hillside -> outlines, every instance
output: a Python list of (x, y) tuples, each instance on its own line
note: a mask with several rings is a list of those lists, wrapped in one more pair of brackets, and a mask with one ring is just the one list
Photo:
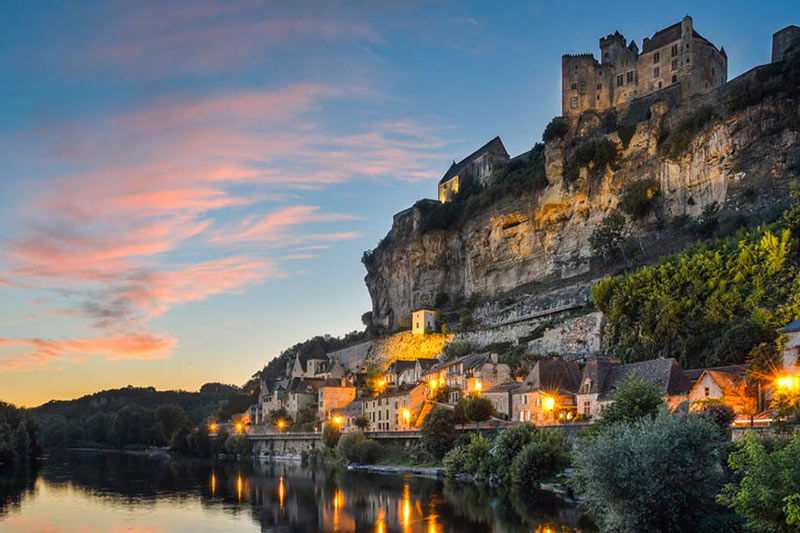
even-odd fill
[(389, 331), (403, 328), (412, 310), (429, 306), (442, 310), (450, 323), (474, 321), (477, 326), (490, 326), (551, 309), (557, 311), (589, 303), (588, 287), (611, 272), (651, 263), (698, 240), (734, 234), (737, 230), (776, 220), (788, 205), (787, 192), (800, 167), (797, 157), (799, 116), (798, 53), (783, 62), (753, 69), (714, 92), (682, 104), (676, 87), (634, 102), (623, 113), (585, 113), (576, 119), (555, 119), (544, 135), (544, 147), (535, 147), (526, 161), (500, 171), (489, 188), (466, 187), (451, 204), (423, 201), (395, 216), (392, 229), (375, 249), (365, 253), (366, 283), (373, 301), (373, 322)]

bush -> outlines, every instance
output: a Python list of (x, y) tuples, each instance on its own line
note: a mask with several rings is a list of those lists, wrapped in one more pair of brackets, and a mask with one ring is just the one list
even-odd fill
[(492, 402), (486, 398), (473, 395), (467, 401), (465, 408), (466, 414), (469, 420), (479, 425), (482, 422), (484, 422), (490, 419), (494, 413), (494, 408)]
[(243, 455), (251, 453), (252, 449), (252, 445), (245, 435), (230, 435), (225, 442), (224, 447), (225, 451), (232, 454)]
[(347, 433), (341, 436), (336, 447), (336, 452), (339, 457), (349, 463), (364, 464), (373, 464), (381, 457), (381, 446), (374, 440), (368, 439), (360, 432), (354, 433)]
[(603, 410), (597, 426), (606, 426), (623, 422), (629, 423), (644, 418), (654, 419), (665, 404), (663, 395), (659, 387), (653, 383), (646, 380), (634, 373), (618, 385), (613, 397), (613, 403)]
[(322, 433), (322, 440), (325, 445), (329, 448), (335, 448), (338, 442), (341, 435), (341, 431), (338, 426), (330, 422), (326, 422), (323, 426)]
[(537, 431), (537, 427), (529, 423), (524, 423), (510, 427), (501, 432), (496, 438), (494, 442), (495, 456), (497, 467), (497, 474), (504, 478), (508, 478), (510, 474), (510, 470), (512, 463), (521, 450), (532, 440), (534, 435)]
[(597, 523), (602, 531), (637, 532), (697, 531), (698, 521), (713, 509), (713, 497), (718, 484), (714, 474), (718, 465), (716, 457), (717, 432), (713, 426), (698, 416), (689, 415), (685, 420), (662, 412), (656, 419), (643, 418), (630, 424), (621, 424), (603, 429), (594, 439), (579, 442), (573, 461), (573, 485), (581, 501), (581, 506)]
[(438, 408), (434, 408), (425, 419), (422, 427), (421, 434), (422, 445), (431, 456), (437, 459), (441, 459), (452, 447), (458, 435), (456, 431), (456, 418), (454, 413), (451, 409)]
[(736, 413), (733, 408), (723, 403), (707, 403), (701, 410), (701, 416), (716, 426), (722, 435), (728, 436), (730, 432), (730, 428), (736, 417)]
[(443, 461), (445, 477), (453, 478), (460, 474), (464, 473), (466, 469), (467, 454), (465, 446), (457, 446), (445, 454)]
[(578, 179), (580, 168), (587, 168), (591, 167), (590, 175), (594, 177), (600, 177), (605, 172), (607, 168), (614, 170), (618, 169), (618, 157), (619, 153), (617, 144), (605, 138), (599, 141), (589, 141), (577, 147), (565, 166), (563, 178), (568, 183), (573, 183)]
[(510, 473), (511, 479), (515, 488), (524, 492), (537, 489), (539, 481), (553, 476), (561, 470), (567, 463), (567, 441), (563, 431), (544, 431), (535, 433), (532, 439), (517, 455), (511, 464)]
[(626, 227), (626, 221), (624, 216), (618, 212), (614, 211), (605, 217), (597, 227), (593, 231), (589, 238), (590, 245), (594, 254), (607, 260), (612, 260), (617, 258), (622, 254), (623, 246), (628, 234)]
[(443, 461), (445, 470), (445, 475), (452, 478), (458, 475), (471, 475), (478, 479), (486, 479), (493, 472), (493, 461), (490, 454), (491, 444), (486, 438), (479, 434), (471, 433), (469, 443), (465, 445), (460, 445), (448, 452), (445, 456)]
[(659, 193), (659, 184), (653, 179), (646, 179), (631, 184), (623, 193), (620, 203), (620, 208), (635, 220), (641, 219), (647, 216), (652, 210), (655, 205), (656, 199)]
[(769, 451), (765, 445), (755, 434), (748, 432), (747, 437), (738, 443), (737, 450), (729, 456), (728, 462), (733, 471), (739, 476), (739, 482), (727, 484), (717, 498), (719, 502), (733, 509), (744, 518), (749, 528), (756, 531), (789, 532), (798, 530), (798, 497), (800, 490), (800, 433), (796, 431), (792, 438), (779, 444), (773, 451)]
[(542, 139), (546, 143), (556, 139), (559, 139), (565, 136), (569, 130), (569, 124), (568, 120), (562, 117), (554, 117), (546, 127), (543, 133)]

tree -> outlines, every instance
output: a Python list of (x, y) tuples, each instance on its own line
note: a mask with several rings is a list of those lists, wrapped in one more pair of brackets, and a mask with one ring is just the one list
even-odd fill
[(14, 439), (14, 447), (15, 457), (19, 464), (26, 464), (31, 460), (32, 444), (25, 421), (20, 421), (16, 429)]
[(625, 217), (616, 210), (605, 217), (592, 233), (589, 238), (590, 245), (594, 254), (608, 260), (615, 259), (621, 255), (623, 249), (623, 245), (627, 237), (626, 222)]
[(353, 423), (356, 427), (362, 431), (368, 430), (370, 426), (370, 422), (368, 417), (364, 415), (359, 415), (353, 419)]
[(746, 520), (747, 526), (753, 530), (782, 533), (799, 531), (798, 514), (800, 497), (800, 431), (796, 431), (790, 440), (778, 443), (773, 451), (769, 451), (763, 442), (753, 432), (748, 432), (745, 438), (738, 443), (737, 450), (729, 455), (728, 464), (739, 478), (739, 482), (726, 484), (717, 498), (719, 502), (733, 509)]
[(422, 427), (421, 434), (422, 443), (427, 452), (436, 459), (441, 459), (452, 447), (457, 437), (456, 427), (456, 418), (454, 413), (451, 409), (438, 408), (434, 408), (425, 419)]
[(736, 418), (736, 411), (731, 407), (723, 403), (713, 402), (708, 402), (703, 407), (700, 413), (703, 417), (716, 426), (722, 435), (730, 437), (730, 427)]
[(538, 481), (553, 476), (567, 464), (568, 458), (567, 450), (568, 445), (564, 431), (541, 431), (532, 433), (531, 441), (523, 447), (513, 460), (510, 469), (510, 476), (514, 487), (525, 492), (538, 487)]
[(665, 404), (664, 397), (657, 385), (645, 380), (634, 373), (618, 385), (613, 397), (613, 403), (602, 412), (599, 422), (599, 426), (605, 426), (621, 422), (631, 422), (643, 418), (654, 418)]
[(562, 117), (554, 117), (546, 127), (543, 133), (543, 140), (545, 143), (553, 140), (562, 138), (569, 130), (569, 122)]
[(161, 431), (164, 441), (171, 442), (175, 433), (187, 420), (183, 408), (175, 404), (164, 404), (156, 408), (155, 413), (155, 417)]
[(332, 449), (335, 448), (338, 442), (341, 435), (341, 431), (337, 425), (330, 422), (326, 422), (323, 426), (322, 433), (322, 441), (327, 447)]
[(781, 358), (774, 343), (761, 343), (749, 352), (747, 356), (747, 380), (750, 386), (756, 390), (750, 391), (756, 396), (757, 400), (756, 410), (759, 412), (765, 408), (765, 400), (764, 395), (766, 388), (772, 381), (776, 372), (781, 366)]
[(700, 518), (713, 511), (713, 497), (718, 485), (715, 475), (717, 467), (716, 451), (717, 431), (710, 423), (695, 415), (690, 415), (685, 419), (662, 412), (654, 419), (644, 417), (632, 422), (603, 428), (594, 439), (579, 441), (573, 460), (573, 486), (580, 499), (582, 508), (593, 518), (603, 531), (630, 533), (643, 531), (666, 532), (697, 531)]
[(620, 208), (633, 219), (637, 220), (645, 218), (651, 211), (655, 205), (656, 199), (659, 193), (659, 184), (654, 179), (650, 178), (631, 184), (623, 193), (620, 203)]
[(284, 407), (280, 407), (280, 408), (270, 411), (268, 415), (270, 421), (272, 425), (277, 425), (279, 421), (285, 421), (283, 422), (291, 421), (288, 411)]
[(494, 442), (495, 456), (497, 467), (497, 474), (504, 478), (509, 477), (512, 463), (521, 450), (533, 440), (533, 436), (538, 430), (532, 423), (523, 423), (511, 427), (502, 431), (497, 437)]
[(472, 395), (467, 402), (465, 407), (465, 411), (468, 419), (476, 423), (479, 428), (481, 422), (484, 422), (490, 419), (494, 413), (494, 407), (490, 400), (476, 395)]

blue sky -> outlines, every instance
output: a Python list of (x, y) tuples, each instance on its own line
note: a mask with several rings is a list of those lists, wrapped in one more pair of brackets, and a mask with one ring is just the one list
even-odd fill
[(729, 79), (769, 59), (772, 32), (800, 20), (800, 3), (680, 2), (643, 7), (640, 2), (224, 2), (43, 3), (14, 1), (3, 4), (0, 34), (0, 399), (28, 405), (127, 384), (194, 389), (206, 381), (242, 382), (284, 348), (317, 333), (341, 334), (361, 327), (360, 315), (370, 307), (359, 257), (388, 231), (393, 214), (423, 197), (434, 197), (436, 182), (449, 165), (498, 134), (513, 155), (530, 148), (559, 108), (560, 54), (597, 50), (597, 38), (617, 30), (637, 42), (690, 13), (698, 31), (729, 53)]

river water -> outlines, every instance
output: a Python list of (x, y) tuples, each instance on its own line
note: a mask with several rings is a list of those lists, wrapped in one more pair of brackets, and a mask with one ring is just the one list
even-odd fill
[(331, 468), (269, 463), (188, 461), (117, 453), (75, 451), (48, 457), (37, 470), (26, 475), (0, 473), (0, 532), (72, 533), (273, 532), (309, 532), (432, 533), (455, 532), (539, 533), (588, 532), (575, 508), (544, 492), (527, 501), (498, 492), (418, 477), (348, 472)]

